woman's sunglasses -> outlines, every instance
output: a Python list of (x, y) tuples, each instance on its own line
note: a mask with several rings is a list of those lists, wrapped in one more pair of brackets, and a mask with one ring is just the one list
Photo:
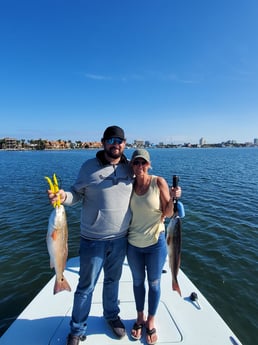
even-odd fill
[(143, 166), (147, 164), (147, 161), (143, 161), (135, 160), (133, 161), (133, 165), (138, 166), (139, 165)]

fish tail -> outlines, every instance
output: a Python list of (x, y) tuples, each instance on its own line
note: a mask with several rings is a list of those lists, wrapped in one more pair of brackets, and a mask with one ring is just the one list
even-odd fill
[(55, 294), (62, 291), (67, 290), (67, 291), (71, 291), (71, 288), (68, 282), (64, 276), (61, 276), (63, 277), (59, 280), (56, 279), (54, 287), (54, 294)]
[(172, 284), (172, 288), (173, 290), (178, 292), (180, 296), (182, 296), (180, 287), (179, 286), (178, 282), (173, 280)]

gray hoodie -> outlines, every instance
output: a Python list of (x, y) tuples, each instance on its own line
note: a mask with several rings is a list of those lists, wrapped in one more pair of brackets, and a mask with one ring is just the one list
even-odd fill
[(118, 238), (126, 236), (131, 219), (131, 213), (129, 205), (132, 189), (133, 175), (128, 161), (123, 154), (118, 165), (113, 165), (106, 161), (104, 155), (104, 151), (99, 151), (95, 158), (87, 160), (82, 166), (79, 172), (76, 182), (67, 193), (67, 197), (64, 205), (73, 205), (82, 199), (81, 222), (81, 237), (88, 239), (101, 240)]

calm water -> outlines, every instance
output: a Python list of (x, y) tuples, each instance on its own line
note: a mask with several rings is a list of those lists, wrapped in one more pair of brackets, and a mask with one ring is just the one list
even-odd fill
[[(257, 342), (258, 312), (258, 300), (257, 296), (258, 278), (257, 270), (258, 254), (258, 148), (245, 148), (241, 149), (154, 149), (150, 151), (152, 160), (152, 173), (164, 176), (171, 185), (173, 174), (178, 174), (183, 191), (181, 200), (184, 204), (186, 216), (183, 221), (183, 242), (182, 269), (189, 276), (237, 335), (244, 345), (253, 345)], [(1, 264), (0, 277), (0, 336), (52, 276), (49, 266), (49, 259), (45, 242), (49, 214), (52, 210), (46, 195), (47, 184), (43, 176), (51, 176), (54, 172), (62, 179), (62, 187), (67, 188), (72, 184), (83, 161), (95, 155), (95, 150), (87, 151), (43, 152), (0, 152), (0, 260)], [(67, 208), (69, 228), (69, 257), (78, 255), (80, 205)], [(132, 150), (126, 150), (127, 157), (131, 156)]]

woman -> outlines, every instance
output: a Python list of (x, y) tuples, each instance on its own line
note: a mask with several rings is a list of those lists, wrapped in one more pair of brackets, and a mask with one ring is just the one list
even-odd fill
[[(137, 319), (133, 326), (131, 333), (132, 339), (141, 339), (143, 326), (146, 326), (146, 340), (147, 344), (155, 344), (158, 339), (155, 326), (155, 316), (160, 299), (160, 280), (167, 253), (165, 238), (165, 232), (164, 217), (172, 217), (174, 210), (173, 197), (180, 197), (181, 193), (180, 187), (170, 190), (167, 183), (164, 178), (147, 174), (151, 166), (149, 152), (143, 149), (139, 149), (133, 152), (131, 163), (135, 178), (133, 192), (130, 203), (132, 214), (132, 220), (129, 228), (128, 241), (129, 242), (127, 256), (133, 279), (133, 288), (137, 313)], [(145, 272), (147, 272), (148, 283), (149, 287), (148, 296), (148, 310), (147, 319), (144, 313), (145, 293)]]

